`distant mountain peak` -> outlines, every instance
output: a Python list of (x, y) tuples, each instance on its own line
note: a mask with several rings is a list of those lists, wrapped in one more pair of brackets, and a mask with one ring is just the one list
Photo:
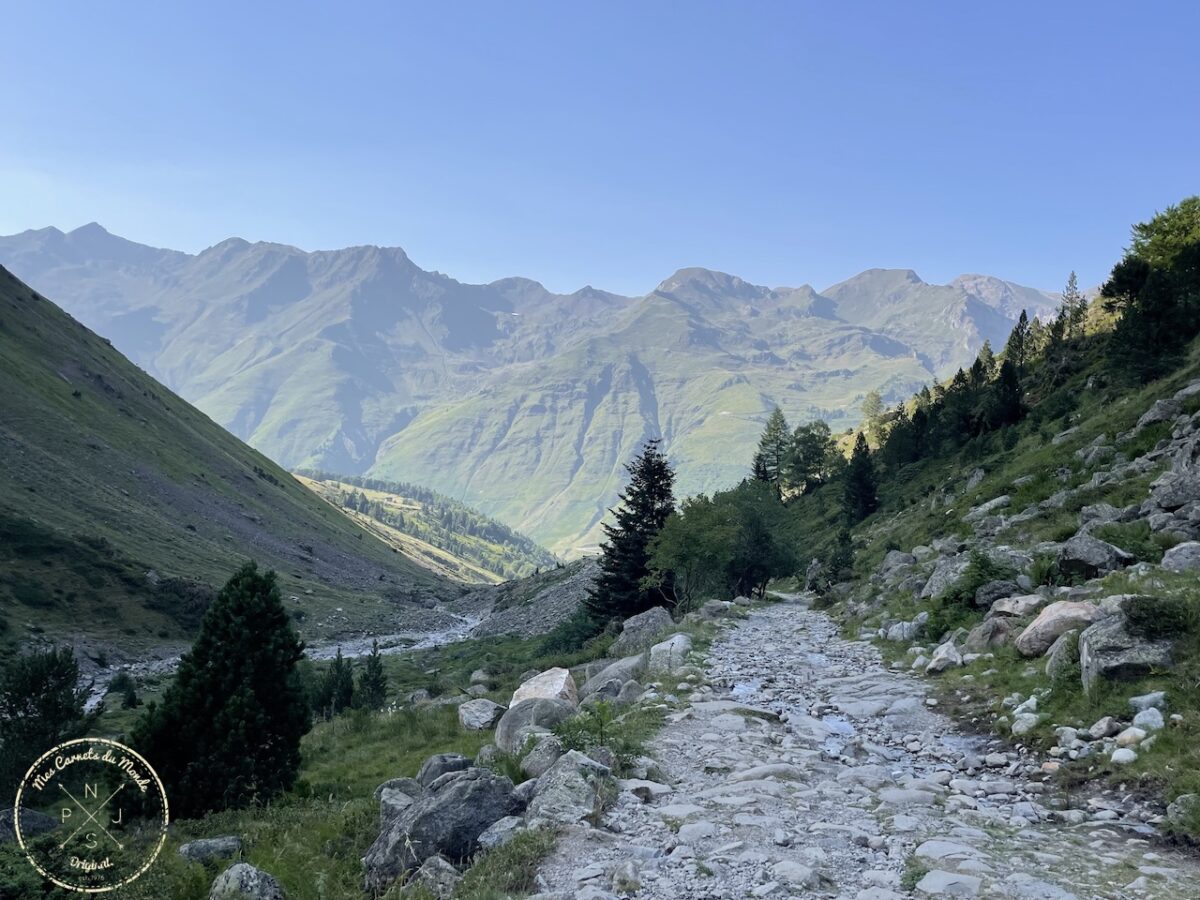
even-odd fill
[(768, 289), (747, 282), (735, 275), (701, 267), (686, 267), (678, 270), (656, 287), (655, 293), (671, 295), (686, 293), (695, 293), (711, 296), (721, 295), (727, 297), (731, 296), (741, 299), (755, 299), (766, 294)]

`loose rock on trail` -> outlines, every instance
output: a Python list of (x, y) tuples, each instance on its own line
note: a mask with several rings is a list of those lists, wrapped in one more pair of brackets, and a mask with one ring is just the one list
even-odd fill
[(1100, 900), (1196, 897), (1200, 866), (1192, 856), (1159, 840), (1144, 809), (1114, 793), (1074, 798), (1074, 809), (1052, 782), (1042, 782), (1037, 759), (962, 732), (925, 699), (926, 682), (886, 669), (872, 644), (840, 638), (836, 625), (799, 595), (754, 611), (723, 634), (709, 651), (706, 676), (711, 690), (693, 691), (650, 745), (665, 787), (651, 791), (623, 790), (599, 829), (580, 827), (567, 831), (540, 871), (540, 898), (562, 900), (817, 897), (887, 900), (908, 897), (959, 897)]

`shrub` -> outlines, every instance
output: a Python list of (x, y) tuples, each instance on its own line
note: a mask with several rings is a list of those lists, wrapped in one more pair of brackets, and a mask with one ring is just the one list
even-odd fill
[(0, 750), (0, 796), (9, 796), (30, 764), (41, 754), (60, 742), (83, 734), (91, 721), (84, 713), (85, 692), (78, 689), (79, 669), (70, 648), (60, 648), (14, 657), (0, 676), (0, 735), (4, 736)]
[(1180, 597), (1163, 597), (1137, 596), (1126, 601), (1123, 608), (1127, 621), (1128, 631), (1135, 636), (1150, 640), (1176, 639), (1200, 631), (1200, 607), (1194, 601)]
[(982, 552), (972, 551), (969, 562), (962, 576), (939, 597), (943, 604), (958, 604), (969, 606), (973, 604), (975, 595), (979, 588), (990, 582), (1012, 578), (1016, 574), (1014, 570), (997, 562)]
[(1093, 535), (1126, 551), (1142, 561), (1154, 563), (1160, 562), (1166, 550), (1178, 543), (1178, 539), (1171, 535), (1152, 532), (1148, 523), (1144, 519), (1129, 523), (1113, 523), (1094, 528)]

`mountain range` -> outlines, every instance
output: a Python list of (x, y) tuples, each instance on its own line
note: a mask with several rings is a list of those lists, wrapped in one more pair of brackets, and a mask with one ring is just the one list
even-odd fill
[(564, 296), (522, 277), (470, 285), (416, 266), (401, 249), (370, 246), (311, 252), (279, 244), (228, 239), (195, 255), (128, 242), (94, 223), (66, 233), (51, 227), (0, 238), (0, 261), (213, 419), (282, 465), (419, 483), (477, 507), (561, 554), (572, 555), (598, 542), (600, 522), (623, 483), (623, 466), (647, 437), (661, 437), (677, 470), (679, 495), (728, 486), (747, 473), (757, 423), (778, 403), (793, 423), (822, 417), (838, 430), (854, 424), (863, 395), (873, 389), (893, 403), (972, 360), (985, 340), (1002, 345), (1021, 310), (1044, 317), (1057, 306), (1057, 296), (984, 275), (964, 275), (945, 285), (926, 284), (911, 270), (872, 269), (819, 291), (810, 286), (769, 288), (703, 268), (682, 268), (644, 296), (628, 297), (586, 287)]
[(131, 363), (103, 340), (0, 267), (0, 475), (0, 658), (17, 644), (41, 640), (69, 641), (85, 656), (157, 646), (191, 638), (215, 589), (249, 558), (276, 572), (289, 610), (306, 635), (327, 636), (355, 629), (395, 630), (398, 622), (431, 629), (450, 617), (432, 608), (436, 599), (454, 599), (463, 589), (374, 537), (260, 453), (245, 445)]

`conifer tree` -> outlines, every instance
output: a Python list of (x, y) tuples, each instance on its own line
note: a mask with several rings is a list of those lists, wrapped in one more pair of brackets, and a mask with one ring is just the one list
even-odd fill
[(378, 641), (373, 641), (371, 654), (367, 656), (358, 682), (358, 698), (360, 705), (368, 709), (377, 710), (381, 709), (386, 702), (387, 686), (387, 678), (383, 665), (382, 657), (380, 653)]
[(253, 561), (234, 574), (205, 613), (200, 633), (191, 650), (182, 657), (174, 683), (167, 690), (161, 704), (151, 704), (134, 730), (133, 745), (151, 761), (166, 784), (173, 812), (187, 817), (268, 800), (292, 786), (300, 764), (300, 738), (310, 727), (309, 713), (297, 669), (304, 646), (293, 631), (281, 601), (274, 572), (259, 573)]
[(352, 662), (344, 658), (339, 646), (334, 660), (326, 671), (319, 688), (317, 704), (320, 713), (327, 716), (336, 715), (351, 707), (354, 701), (354, 683)]
[(848, 520), (852, 523), (860, 521), (876, 510), (878, 505), (877, 490), (877, 478), (871, 454), (864, 434), (859, 432), (850, 461), (843, 475), (843, 509)]
[(756, 479), (774, 484), (779, 492), (783, 490), (784, 475), (791, 446), (791, 434), (784, 415), (780, 407), (776, 406), (769, 416), (760, 439), (754, 462)]
[(650, 543), (658, 535), (674, 508), (673, 484), (674, 474), (665, 456), (659, 449), (659, 439), (646, 441), (640, 454), (627, 467), (631, 479), (616, 507), (610, 510), (615, 522), (602, 525), (606, 538), (600, 558), (600, 572), (585, 601), (586, 609), (593, 620), (599, 623), (626, 618), (648, 609), (673, 592), (669, 584), (660, 583), (654, 589), (648, 586)]
[(997, 367), (995, 355), (989, 340), (985, 340), (976, 359), (980, 364), (982, 373), (984, 380), (990, 380), (995, 376)]
[(1064, 336), (1068, 341), (1082, 336), (1084, 323), (1087, 315), (1088, 303), (1083, 293), (1079, 291), (1076, 274), (1073, 270), (1063, 291), (1059, 316), (1063, 319)]
[(38, 756), (60, 742), (83, 734), (91, 719), (83, 713), (87, 693), (78, 687), (80, 672), (72, 651), (68, 646), (14, 657), (0, 673), (0, 796), (11, 797), (20, 779)]
[(882, 438), (882, 419), (884, 407), (879, 391), (872, 390), (867, 393), (862, 403), (861, 409), (866, 433), (878, 444)]
[(1030, 352), (1030, 325), (1026, 311), (1023, 309), (1015, 326), (1009, 336), (1004, 352), (1004, 358), (1013, 364), (1019, 377), (1024, 371), (1028, 361)]

